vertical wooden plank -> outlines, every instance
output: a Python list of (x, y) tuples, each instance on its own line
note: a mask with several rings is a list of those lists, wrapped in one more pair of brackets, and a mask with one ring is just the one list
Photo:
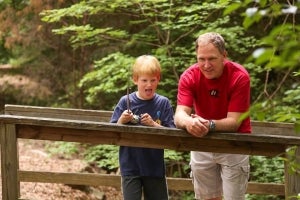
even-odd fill
[[(300, 146), (297, 146), (295, 151), (295, 155), (288, 155), (287, 157), (288, 161), (286, 162), (285, 161), (285, 199), (288, 200), (295, 200), (299, 198), (295, 197), (299, 194), (300, 194), (300, 175), (299, 171), (300, 171), (299, 167), (300, 161)], [(289, 173), (289, 167), (291, 167), (292, 166), (288, 163), (287, 162), (289, 162), (291, 161), (297, 164), (297, 172), (295, 173)]]
[(17, 172), (19, 167), (18, 160), (18, 154), (16, 134), (16, 126), (13, 124), (0, 124), (1, 144), (1, 165), (2, 187), (2, 200), (17, 200), (20, 195), (20, 184), (18, 180)]

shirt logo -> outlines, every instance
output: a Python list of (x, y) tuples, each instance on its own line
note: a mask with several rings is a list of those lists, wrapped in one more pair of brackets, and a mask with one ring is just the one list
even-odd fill
[(213, 89), (209, 91), (210, 95), (210, 96), (217, 97), (219, 96), (219, 94), (218, 90), (214, 89)]
[(156, 114), (157, 119), (154, 121), (157, 123), (160, 125), (161, 125), (161, 120), (159, 119), (161, 114), (161, 112), (159, 111), (157, 111)]

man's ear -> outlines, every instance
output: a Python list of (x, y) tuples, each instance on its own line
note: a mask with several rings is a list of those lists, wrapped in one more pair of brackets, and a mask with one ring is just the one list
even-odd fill
[(223, 54), (224, 58), (227, 58), (227, 51), (225, 50)]

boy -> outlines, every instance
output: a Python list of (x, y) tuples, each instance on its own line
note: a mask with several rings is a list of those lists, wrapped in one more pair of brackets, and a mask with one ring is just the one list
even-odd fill
[[(137, 58), (132, 68), (132, 78), (134, 83), (137, 87), (137, 91), (124, 96), (120, 100), (115, 108), (114, 112), (111, 119), (111, 123), (128, 124), (133, 124), (156, 127), (175, 127), (173, 117), (174, 113), (170, 103), (167, 98), (156, 93), (156, 91), (161, 75), (161, 69), (159, 61), (153, 56), (147, 55), (143, 55)], [(165, 175), (164, 150), (160, 149), (132, 147), (121, 146), (119, 152), (119, 158), (122, 180), (122, 189), (124, 200), (141, 200), (144, 193), (144, 200), (168, 200), (168, 193)]]

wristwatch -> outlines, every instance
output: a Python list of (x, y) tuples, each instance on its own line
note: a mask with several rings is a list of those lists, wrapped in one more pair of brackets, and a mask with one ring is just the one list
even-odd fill
[(213, 120), (209, 120), (209, 132), (214, 132), (215, 131), (216, 125), (214, 121)]

